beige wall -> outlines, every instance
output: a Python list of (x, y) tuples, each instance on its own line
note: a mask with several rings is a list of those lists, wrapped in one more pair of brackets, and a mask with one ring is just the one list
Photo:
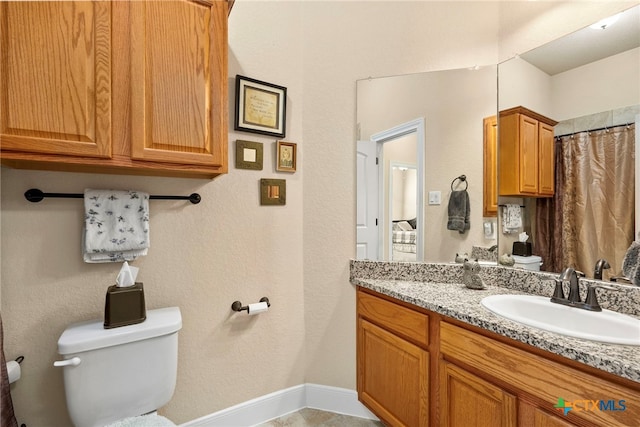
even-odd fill
[[(441, 191), (442, 203), (438, 205), (429, 205), (427, 196), (424, 201), (424, 252), (426, 261), (437, 262), (453, 262), (456, 253), (471, 252), (472, 246), (492, 246), (496, 240), (485, 239), (483, 231), (483, 118), (496, 115), (497, 111), (496, 100), (497, 95), (496, 74), (497, 67), (483, 65), (491, 62), (486, 60), (480, 69), (471, 71), (467, 68), (378, 79), (366, 79), (358, 82), (358, 102), (357, 106), (358, 124), (363, 139), (369, 139), (371, 134), (419, 117), (425, 119), (425, 172), (424, 176), (425, 194), (431, 191)], [(467, 178), (468, 190), (470, 198), (470, 230), (463, 234), (447, 229), (449, 199), (452, 181), (463, 173)], [(457, 184), (454, 189), (466, 188), (464, 184)]]
[[(348, 282), (348, 260), (355, 255), (355, 81), (361, 78), (468, 66), (497, 60), (496, 31), (498, 18), (495, 5), (479, 2), (254, 2), (238, 0), (230, 17), (229, 52), (229, 91), (232, 100), (235, 73), (287, 86), (287, 141), (298, 142), (298, 171), (294, 175), (274, 173), (274, 139), (229, 131), (230, 159), (234, 158), (234, 140), (243, 139), (265, 142), (265, 169), (261, 172), (234, 169), (232, 159), (229, 174), (214, 181), (41, 172), (2, 169), (1, 246), (1, 306), (5, 332), (5, 353), (9, 359), (24, 354), (23, 378), (11, 388), (19, 420), (31, 426), (68, 426), (61, 373), (53, 367), (57, 338), (68, 323), (101, 316), (106, 287), (112, 283), (119, 267), (115, 265), (86, 265), (80, 258), (81, 201), (50, 199), (35, 205), (25, 201), (21, 194), (31, 186), (54, 192), (80, 192), (85, 188), (134, 188), (158, 194), (188, 194), (197, 190), (204, 197), (201, 205), (155, 201), (151, 203), (151, 250), (147, 257), (135, 262), (145, 286), (148, 308), (179, 305), (183, 316), (179, 353), (179, 376), (175, 395), (162, 413), (180, 423), (304, 381), (355, 389), (355, 342), (354, 289)], [(258, 203), (258, 179), (265, 177), (287, 178), (287, 206), (261, 208)], [(254, 317), (230, 314), (232, 301), (253, 302), (266, 294), (274, 304), (268, 313)], [(593, 21), (610, 7), (596, 3), (574, 7)], [(575, 28), (553, 27), (558, 36)]]

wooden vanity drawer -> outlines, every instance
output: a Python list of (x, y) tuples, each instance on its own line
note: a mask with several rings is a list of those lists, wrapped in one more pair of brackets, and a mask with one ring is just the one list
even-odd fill
[[(488, 378), (493, 378), (509, 385), (513, 392), (522, 392), (546, 402), (546, 408), (549, 412), (558, 413), (554, 406), (560, 398), (576, 404), (575, 409), (570, 411), (565, 420), (576, 422), (577, 418), (589, 425), (604, 426), (622, 426), (635, 425), (640, 419), (640, 392), (635, 390), (599, 377), (511, 346), (457, 326), (441, 321), (440, 326), (440, 350), (445, 359), (452, 359), (477, 369)], [(609, 410), (597, 410), (592, 402), (603, 400), (609, 405), (615, 401), (614, 407), (609, 406)], [(624, 411), (618, 402), (624, 401)]]
[(427, 315), (392, 302), (366, 293), (362, 291), (358, 291), (357, 296), (357, 313), (359, 317), (363, 317), (394, 333), (407, 338), (427, 348), (429, 338), (428, 333), (429, 328), (428, 325), (429, 319)]

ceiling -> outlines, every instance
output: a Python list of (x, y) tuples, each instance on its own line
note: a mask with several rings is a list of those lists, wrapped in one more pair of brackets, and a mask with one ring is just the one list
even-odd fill
[(550, 75), (554, 75), (637, 47), (640, 47), (640, 5), (620, 13), (617, 21), (604, 29), (587, 27), (521, 55), (520, 58), (525, 60)]

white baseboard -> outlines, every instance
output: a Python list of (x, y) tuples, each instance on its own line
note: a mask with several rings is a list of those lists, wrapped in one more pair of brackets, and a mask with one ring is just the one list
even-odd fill
[(311, 384), (302, 384), (257, 398), (182, 424), (181, 427), (247, 427), (254, 426), (299, 410), (306, 407), (358, 417), (377, 420), (374, 414), (358, 401), (356, 391), (342, 388)]

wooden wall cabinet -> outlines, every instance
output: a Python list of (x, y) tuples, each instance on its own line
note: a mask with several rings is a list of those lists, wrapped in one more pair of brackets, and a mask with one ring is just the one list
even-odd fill
[(2, 163), (11, 167), (89, 172), (212, 178), (227, 171), (228, 92), (227, 87), (227, 26), (228, 2), (173, 0), (160, 2), (148, 1), (114, 2), (0, 2), (0, 142)]
[(554, 139), (553, 128), (557, 122), (523, 107), (518, 107), (499, 112), (498, 176), (499, 190), (499, 196), (553, 197), (554, 192)]
[(498, 210), (498, 172), (497, 161), (498, 133), (497, 120), (496, 116), (488, 117), (483, 120), (483, 217), (496, 217)]
[[(389, 426), (415, 426), (478, 427), (494, 426), (543, 427), (591, 426), (604, 427), (637, 425), (640, 415), (640, 384), (614, 376), (438, 314), (423, 310), (359, 287), (357, 294), (357, 363), (359, 399)], [(626, 410), (595, 410), (585, 402), (602, 399), (626, 400)], [(556, 406), (559, 398), (577, 404), (566, 416)]]

